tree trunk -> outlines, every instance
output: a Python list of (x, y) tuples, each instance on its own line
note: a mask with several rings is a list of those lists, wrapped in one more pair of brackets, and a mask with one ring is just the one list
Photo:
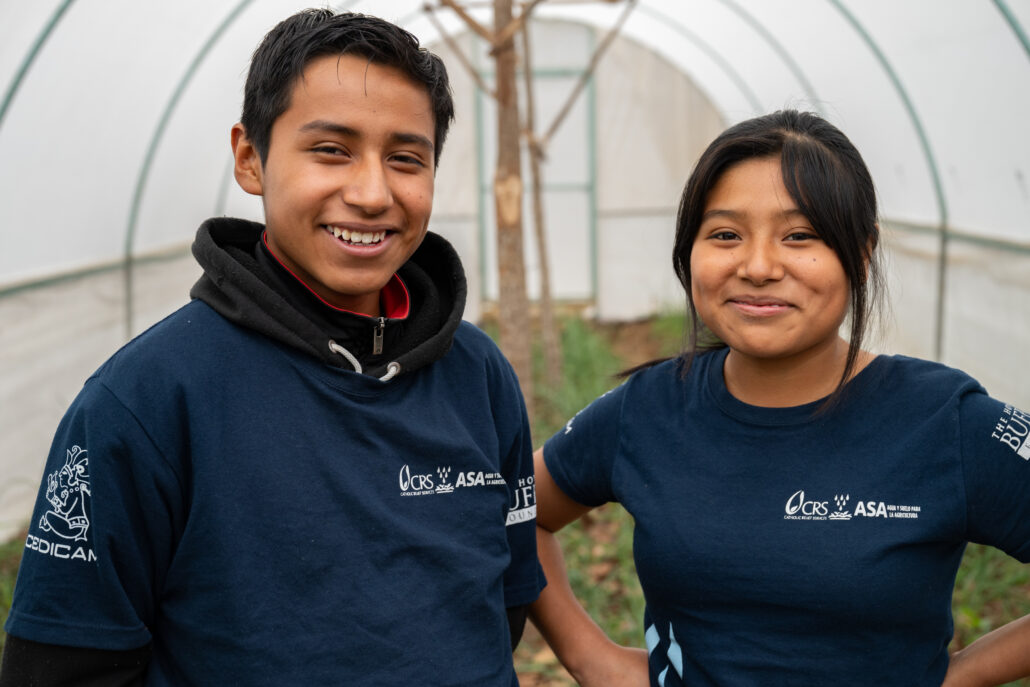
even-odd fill
[[(509, 39), (502, 45), (496, 47), (495, 58), (496, 87), (498, 110), (498, 152), (494, 183), (497, 233), (497, 246), (499, 281), (499, 324), (500, 346), (517, 374), (528, 409), (532, 416), (533, 392), (528, 305), (523, 255), (522, 192), (519, 121), (516, 84), (516, 57), (513, 40)], [(512, 19), (512, 0), (494, 0), (494, 31), (496, 36)]]

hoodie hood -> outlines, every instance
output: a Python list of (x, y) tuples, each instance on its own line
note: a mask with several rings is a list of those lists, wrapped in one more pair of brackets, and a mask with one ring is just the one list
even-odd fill
[[(410, 294), (409, 315), (403, 319), (377, 318), (332, 309), (316, 301), (305, 286), (276, 264), (262, 245), (263, 224), (234, 218), (213, 218), (200, 225), (191, 251), (205, 272), (189, 292), (191, 297), (203, 301), (225, 318), (336, 367), (359, 370), (374, 376), (403, 374), (432, 363), (448, 351), (463, 314), (467, 290), (464, 271), (454, 248), (440, 236), (429, 231), (419, 248), (397, 273)], [(377, 332), (383, 342), (381, 354), (373, 350), (373, 340)]]

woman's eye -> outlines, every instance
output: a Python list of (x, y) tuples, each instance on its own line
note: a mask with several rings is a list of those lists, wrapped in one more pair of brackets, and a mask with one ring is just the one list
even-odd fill
[(813, 232), (809, 231), (793, 231), (786, 237), (788, 241), (795, 241), (818, 240), (819, 236)]
[(721, 231), (713, 232), (710, 236), (711, 239), (722, 241), (727, 241), (734, 240), (738, 237), (736, 233), (728, 230), (719, 230)]

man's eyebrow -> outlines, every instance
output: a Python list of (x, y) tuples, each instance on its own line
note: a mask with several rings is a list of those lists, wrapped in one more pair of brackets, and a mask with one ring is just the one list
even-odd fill
[(397, 143), (412, 144), (422, 146), (429, 150), (433, 150), (434, 146), (431, 140), (422, 134), (398, 132), (391, 135), (391, 140)]
[[(302, 125), (299, 130), (303, 132), (313, 131), (330, 133), (353, 138), (360, 138), (361, 134), (357, 129), (341, 124), (325, 120), (313, 120)], [(398, 143), (419, 145), (429, 150), (433, 150), (434, 146), (431, 140), (425, 136), (417, 133), (395, 132), (390, 135), (391, 142)]]
[(345, 136), (354, 137), (359, 136), (359, 132), (351, 127), (325, 120), (313, 120), (302, 125), (299, 130), (302, 132), (315, 131), (333, 133)]

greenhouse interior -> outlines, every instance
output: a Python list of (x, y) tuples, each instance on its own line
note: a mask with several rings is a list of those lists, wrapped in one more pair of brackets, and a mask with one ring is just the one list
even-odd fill
[[(515, 5), (528, 11), (536, 126), (557, 125), (548, 141), (542, 177), (552, 297), (601, 322), (632, 321), (684, 308), (670, 259), (679, 195), (699, 153), (721, 130), (743, 119), (785, 108), (815, 111), (844, 130), (864, 156), (876, 184), (886, 259), (889, 312), (871, 346), (879, 350), (937, 360), (969, 372), (996, 397), (1030, 409), (1030, 0), (650, 0), (595, 2), (553, 0)], [(245, 194), (234, 180), (228, 130), (238, 120), (248, 61), (260, 38), (281, 19), (308, 4), (286, 0), (181, 0), (170, 4), (123, 0), (0, 0), (0, 427), (0, 539), (12, 537), (28, 520), (55, 427), (86, 378), (120, 346), (189, 300), (189, 288), (201, 273), (189, 251), (197, 227), (205, 218), (225, 215), (262, 220), (261, 199)], [(462, 258), (470, 285), (465, 318), (475, 324), (498, 300), (498, 273), (493, 188), (497, 147), (496, 106), (487, 91), (495, 76), (490, 47), (469, 21), (492, 27), (491, 1), (353, 0), (330, 4), (336, 10), (375, 14), (403, 26), (445, 59), (458, 112), (439, 165), (430, 229), (450, 240)], [(526, 226), (525, 255), (529, 299), (540, 297), (540, 266), (533, 232)], [(524, 215), (532, 217), (527, 189)]]

